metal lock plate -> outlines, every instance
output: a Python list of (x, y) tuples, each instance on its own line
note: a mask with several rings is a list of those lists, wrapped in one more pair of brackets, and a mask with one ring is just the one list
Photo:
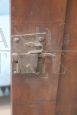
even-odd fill
[(47, 33), (45, 32), (41, 33), (34, 33), (32, 34), (18, 35), (11, 36), (13, 37), (12, 41), (13, 39), (13, 47), (12, 45), (13, 49), (12, 55), (13, 59), (13, 72), (16, 73), (41, 73), (42, 71), (43, 59), (44, 61), (43, 56), (43, 54), (45, 54), (47, 50), (46, 51), (49, 41), (46, 39), (48, 39), (47, 37)]

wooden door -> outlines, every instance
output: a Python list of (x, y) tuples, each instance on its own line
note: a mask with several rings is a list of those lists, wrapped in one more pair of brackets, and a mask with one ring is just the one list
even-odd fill
[[(57, 92), (59, 79), (61, 62), (61, 55), (63, 40), (64, 28), (65, 22), (66, 8), (67, 4), (67, 0), (12, 0), (12, 19), (11, 17), (12, 23), (12, 40), (17, 37), (19, 37), (25, 35), (33, 35), (35, 32), (35, 34), (39, 32), (40, 33), (45, 32), (49, 34), (46, 37), (50, 44), (47, 48), (47, 55), (49, 54), (50, 56), (46, 56), (44, 60), (45, 67), (45, 74), (42, 74), (42, 73), (38, 75), (34, 73), (22, 73), (13, 74), (12, 81), (12, 92), (13, 98), (12, 96), (13, 107), (12, 105), (13, 111), (13, 115), (55, 115), (56, 110), (56, 106)], [(24, 46), (20, 46), (19, 49), (20, 47), (22, 48)], [(50, 41), (49, 39), (50, 37)]]
[[(57, 108), (57, 113), (55, 114), (64, 115), (77, 115), (77, 31), (76, 33), (77, 29), (77, 1), (75, 0), (68, 0), (67, 5), (66, 21), (64, 22), (66, 23), (65, 26), (64, 38), (63, 53), (62, 58), (62, 62), (61, 62), (65, 69), (65, 73), (60, 75), (59, 83), (58, 92), (57, 101), (57, 105), (56, 110)], [(61, 70), (62, 71), (63, 71), (62, 67)]]

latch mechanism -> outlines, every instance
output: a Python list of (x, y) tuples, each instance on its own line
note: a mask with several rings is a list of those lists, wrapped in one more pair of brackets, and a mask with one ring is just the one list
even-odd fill
[(50, 47), (49, 43), (52, 41), (48, 41), (47, 34), (48, 33), (44, 32), (42, 33), (35, 33), (29, 34), (19, 35), (15, 35), (11, 36), (13, 37), (12, 41), (13, 39), (13, 50), (12, 54), (13, 60), (13, 72), (16, 73), (41, 73), (43, 72), (44, 58), (47, 56), (54, 56), (54, 54), (52, 54), (49, 52), (50, 48)]

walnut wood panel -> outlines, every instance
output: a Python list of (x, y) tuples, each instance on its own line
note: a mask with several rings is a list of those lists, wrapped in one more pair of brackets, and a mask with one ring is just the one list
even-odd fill
[[(77, 31), (76, 33), (77, 29), (77, 1), (75, 0), (68, 0), (66, 21), (65, 30), (64, 41), (64, 45), (63, 49), (64, 51), (65, 49), (64, 54), (62, 57), (62, 66), (64, 67), (65, 71), (65, 73), (60, 76), (59, 85), (58, 91), (57, 104), (57, 114), (62, 115), (77, 115)], [(62, 69), (61, 70), (62, 72)]]
[(59, 74), (61, 58), (61, 53), (63, 38), (64, 27), (65, 21), (66, 8), (67, 0), (12, 0), (12, 35), (17, 34), (19, 35), (22, 34), (34, 33), (38, 31), (38, 30), (41, 32), (47, 31), (51, 33), (51, 53), (55, 53), (55, 58), (51, 57), (51, 59), (47, 59), (47, 61), (45, 62), (47, 66), (48, 78), (45, 78), (45, 76), (40, 75), (40, 77), (33, 74), (19, 74), (15, 75), (13, 74), (12, 86), (13, 96), (13, 115), (55, 115), (56, 100), (58, 84)]

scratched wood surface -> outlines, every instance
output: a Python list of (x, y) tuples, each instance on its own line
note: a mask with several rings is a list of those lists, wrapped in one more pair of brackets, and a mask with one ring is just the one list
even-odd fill
[[(77, 115), (77, 31), (76, 33), (77, 29), (77, 1), (75, 0), (68, 0), (67, 10), (66, 21), (65, 29), (64, 40), (64, 45), (63, 49), (64, 51), (65, 49), (64, 54), (62, 57), (62, 64), (65, 70), (64, 75), (63, 73), (60, 77), (59, 84), (58, 92), (57, 101), (57, 113), (55, 114), (62, 115)], [(62, 69), (61, 70), (62, 72)]]
[(13, 73), (12, 82), (12, 92), (13, 98), (12, 102), (13, 106), (13, 115), (55, 115), (56, 104), (56, 100), (58, 84), (60, 67), (61, 59), (61, 52), (63, 40), (64, 27), (65, 21), (66, 10), (67, 0), (12, 0), (12, 19), (11, 17), (12, 23), (12, 35), (18, 35), (23, 34), (34, 33), (38, 31), (41, 32), (47, 31), (51, 33), (51, 52), (54, 53), (55, 53), (55, 58), (51, 57), (52, 58), (47, 58), (45, 62), (46, 66), (46, 71), (48, 74), (48, 78), (44, 78), (46, 77), (43, 75), (37, 76), (33, 74), (18, 74), (14, 75)]

